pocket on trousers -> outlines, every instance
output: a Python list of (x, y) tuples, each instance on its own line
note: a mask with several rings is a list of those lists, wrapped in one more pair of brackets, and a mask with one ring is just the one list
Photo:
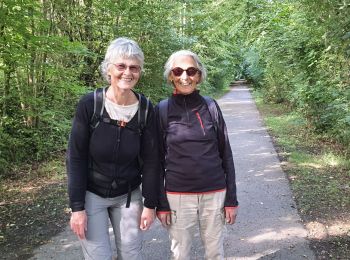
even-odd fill
[(225, 210), (223, 207), (220, 212), (220, 215), (223, 226), (224, 225), (226, 224), (225, 215)]
[(171, 210), (171, 224), (175, 224), (177, 222), (177, 218), (176, 211), (175, 210)]

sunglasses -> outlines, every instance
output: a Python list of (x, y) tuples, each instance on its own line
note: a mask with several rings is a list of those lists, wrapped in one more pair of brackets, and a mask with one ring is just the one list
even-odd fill
[(179, 67), (175, 67), (175, 68), (171, 70), (174, 75), (174, 76), (178, 77), (182, 75), (184, 71), (186, 72), (187, 76), (194, 76), (197, 72), (201, 72), (196, 68), (194, 67), (190, 67), (185, 70)]
[(127, 66), (128, 65), (121, 63), (117, 63), (119, 64), (113, 64), (116, 68), (118, 71), (123, 72), (128, 68), (129, 68), (130, 72), (135, 73), (139, 73), (141, 69), (141, 67), (137, 65), (133, 65)]

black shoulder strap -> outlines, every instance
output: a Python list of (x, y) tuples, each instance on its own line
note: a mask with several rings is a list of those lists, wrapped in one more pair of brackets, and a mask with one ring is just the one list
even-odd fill
[(165, 135), (168, 123), (168, 99), (165, 99), (160, 101), (158, 106), (159, 110), (160, 127), (162, 132), (163, 136)]
[(207, 96), (203, 96), (206, 102), (207, 106), (209, 110), (210, 115), (214, 124), (214, 126), (216, 133), (218, 130), (218, 120), (219, 116), (218, 115), (218, 110), (216, 104), (216, 102), (211, 98)]
[(208, 109), (214, 125), (214, 128), (217, 134), (218, 140), (219, 149), (220, 157), (223, 158), (224, 148), (225, 140), (223, 140), (225, 134), (218, 131), (223, 130), (221, 129), (219, 127), (219, 118), (218, 105), (215, 100), (207, 96), (204, 96), (205, 101), (207, 105)]
[[(137, 95), (139, 102), (137, 120), (138, 118), (138, 130), (140, 137), (142, 137), (144, 129), (146, 126), (147, 122), (147, 118), (150, 104), (150, 100), (143, 95), (139, 93), (133, 92)], [(143, 164), (143, 160), (140, 153), (141, 151), (140, 149), (138, 156), (138, 162), (140, 170), (142, 173)], [(129, 185), (128, 199), (127, 204), (127, 208), (130, 203), (130, 196), (131, 192), (130, 188), (131, 186)]]
[(102, 88), (95, 89), (94, 94), (94, 109), (93, 114), (90, 120), (90, 125), (92, 129), (95, 129), (99, 124), (103, 114), (105, 101), (105, 93), (106, 87)]
[[(102, 88), (95, 89), (94, 94), (94, 109), (93, 114), (90, 120), (90, 125), (93, 131), (97, 126), (98, 126), (101, 120), (103, 120), (103, 115), (105, 103), (106, 91), (106, 87)], [(137, 95), (139, 101), (138, 114), (138, 125), (137, 127), (140, 134), (141, 135), (147, 123), (147, 118), (150, 104), (150, 100), (143, 95), (138, 93), (134, 93)], [(117, 122), (117, 126), (119, 121), (109, 119), (108, 122), (113, 123), (114, 121)]]
[(138, 116), (138, 123), (140, 135), (142, 135), (144, 129), (147, 123), (147, 118), (149, 110), (150, 102), (149, 98), (147, 98), (143, 95), (138, 93), (136, 93), (138, 97), (139, 101)]
[(164, 168), (164, 163), (166, 147), (166, 136), (168, 124), (168, 99), (164, 99), (159, 102), (158, 107), (160, 130), (161, 137), (160, 142), (160, 152), (162, 160), (163, 166)]

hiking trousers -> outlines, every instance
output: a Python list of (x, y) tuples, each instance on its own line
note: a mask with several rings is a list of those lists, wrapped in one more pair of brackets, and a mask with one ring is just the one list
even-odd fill
[(205, 250), (205, 258), (209, 260), (220, 260), (224, 259), (223, 238), (225, 225), (224, 208), (224, 203), (226, 191), (196, 194), (173, 194), (167, 193), (167, 199), (168, 199), (171, 211), (171, 224), (169, 227), (169, 232), (171, 243), (172, 259), (177, 260), (190, 260), (192, 241), (198, 225), (199, 227), (199, 231)]
[(139, 227), (141, 214), (143, 206), (140, 188), (135, 189), (137, 190), (132, 191), (131, 196), (130, 208), (126, 208), (127, 194), (113, 198), (103, 198), (91, 192), (87, 191), (85, 201), (85, 208), (87, 215), (87, 225), (86, 239), (80, 240), (85, 259), (90, 260), (111, 260), (113, 256), (110, 239), (109, 230), (109, 221), (111, 222), (115, 238), (118, 260), (141, 260), (142, 258), (141, 252), (142, 246), (142, 232)]

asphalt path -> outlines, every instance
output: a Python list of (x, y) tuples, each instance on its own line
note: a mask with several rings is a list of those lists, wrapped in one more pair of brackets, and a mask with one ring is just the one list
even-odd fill
[[(267, 132), (248, 88), (243, 85), (237, 85), (218, 101), (223, 113), (227, 126), (235, 163), (238, 198), (240, 205), (237, 219), (235, 224), (226, 226), (224, 245), (226, 259), (232, 260), (239, 259), (249, 260), (257, 259), (261, 260), (274, 259), (286, 260), (315, 259), (314, 253), (310, 250), (307, 238), (307, 232), (302, 224), (295, 205), (286, 175), (282, 170), (270, 137)], [(68, 226), (65, 231), (53, 238), (50, 242), (36, 249), (32, 258), (43, 260), (49, 259), (68, 260), (83, 259), (79, 243)], [(170, 244), (166, 230), (156, 221), (149, 231), (144, 233), (144, 239), (143, 252), (145, 260), (162, 260), (170, 258)], [(204, 259), (204, 251), (198, 231), (193, 241), (192, 254), (192, 259)]]

